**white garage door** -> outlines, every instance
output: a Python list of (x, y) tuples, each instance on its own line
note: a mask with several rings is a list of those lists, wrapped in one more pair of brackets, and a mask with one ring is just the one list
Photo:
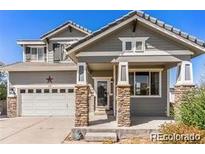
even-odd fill
[(74, 114), (74, 106), (75, 102), (74, 93), (69, 93), (67, 92), (63, 93), (57, 92), (59, 93), (52, 93), (52, 89), (51, 91), (50, 89), (51, 93), (28, 93), (28, 91), (24, 93), (21, 93), (22, 111), (21, 110), (22, 116), (73, 116)]

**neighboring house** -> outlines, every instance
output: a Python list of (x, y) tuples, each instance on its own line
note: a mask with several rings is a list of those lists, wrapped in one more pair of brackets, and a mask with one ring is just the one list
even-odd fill
[(65, 115), (74, 116), (75, 120), (75, 126), (87, 126), (89, 122), (89, 113), (94, 115), (99, 112), (104, 111), (108, 111), (115, 116), (119, 126), (129, 126), (131, 116), (169, 116), (169, 69), (178, 66), (177, 82), (176, 84), (179, 88), (194, 86), (191, 59), (204, 53), (205, 49), (204, 42), (146, 14), (140, 11), (134, 11), (128, 14), (93, 33), (86, 29), (71, 22), (69, 22), (51, 31), (44, 35), (38, 40), (20, 40), (16, 42), (23, 47), (23, 62), (5, 66), (4, 69), (9, 73), (9, 77), (8, 81), (9, 85), (8, 112), (9, 116), (20, 116)]

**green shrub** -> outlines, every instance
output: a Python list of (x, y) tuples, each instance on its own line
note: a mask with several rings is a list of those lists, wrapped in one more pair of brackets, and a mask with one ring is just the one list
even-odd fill
[(7, 89), (5, 85), (4, 84), (0, 84), (0, 100), (6, 100), (7, 94)]
[(165, 134), (169, 134), (174, 135), (172, 134), (189, 135), (187, 134), (191, 135), (193, 134), (201, 136), (199, 140), (167, 140), (161, 141), (161, 143), (168, 144), (205, 144), (205, 130), (201, 130), (192, 126), (188, 126), (182, 123), (170, 123), (162, 125), (160, 129), (160, 133)]
[(177, 120), (189, 126), (192, 126), (196, 127), (200, 129), (205, 129), (205, 89), (201, 88), (199, 89), (194, 89), (183, 96), (183, 98), (179, 105), (177, 110), (179, 110), (175, 113), (176, 115), (176, 120)]

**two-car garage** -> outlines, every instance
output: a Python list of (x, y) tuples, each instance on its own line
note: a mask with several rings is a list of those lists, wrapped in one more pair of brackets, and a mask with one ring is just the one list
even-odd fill
[(73, 89), (64, 88), (44, 89), (34, 89), (30, 88), (28, 89), (20, 89), (19, 105), (20, 113), (21, 116), (73, 116), (75, 112), (74, 113), (75, 109), (74, 107), (75, 103), (75, 99)]

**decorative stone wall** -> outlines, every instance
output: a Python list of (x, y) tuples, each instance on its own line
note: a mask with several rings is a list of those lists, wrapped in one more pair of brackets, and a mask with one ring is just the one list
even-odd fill
[(8, 97), (7, 100), (7, 116), (10, 118), (16, 117), (17, 115), (17, 97), (16, 96), (14, 97)]
[(182, 99), (183, 99), (183, 95), (187, 94), (186, 93), (196, 87), (194, 86), (196, 85), (181, 85), (179, 86), (175, 86), (174, 92), (175, 96), (174, 100), (175, 104), (179, 104)]
[(117, 117), (118, 127), (129, 127), (131, 125), (130, 104), (130, 85), (117, 85), (117, 100), (116, 98), (117, 102)]
[(75, 88), (75, 98), (76, 96), (75, 103), (75, 127), (81, 127), (88, 126), (89, 124), (89, 100), (88, 102), (89, 98), (89, 86), (87, 85), (77, 85)]

